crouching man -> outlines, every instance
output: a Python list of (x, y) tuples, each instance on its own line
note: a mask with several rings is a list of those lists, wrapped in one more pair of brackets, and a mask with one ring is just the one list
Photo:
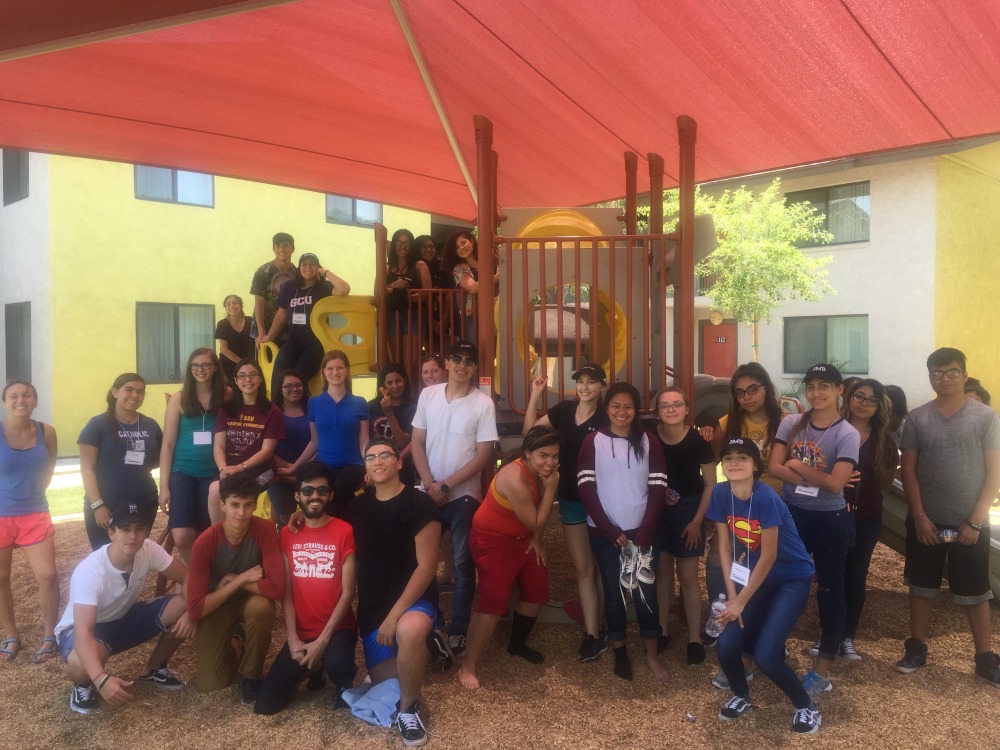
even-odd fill
[(70, 695), (70, 709), (81, 714), (99, 714), (99, 697), (112, 706), (128, 702), (134, 697), (128, 689), (135, 683), (112, 674), (104, 668), (111, 655), (127, 651), (160, 636), (138, 680), (166, 690), (180, 690), (184, 684), (167, 666), (167, 661), (183, 640), (194, 633), (184, 595), (173, 594), (138, 602), (148, 571), (162, 572), (168, 579), (183, 586), (188, 578), (188, 567), (148, 539), (150, 527), (133, 503), (111, 519), (108, 530), (110, 543), (91, 553), (76, 568), (71, 577), (68, 605), (55, 631), (61, 655), (67, 666), (66, 673), (74, 686)]

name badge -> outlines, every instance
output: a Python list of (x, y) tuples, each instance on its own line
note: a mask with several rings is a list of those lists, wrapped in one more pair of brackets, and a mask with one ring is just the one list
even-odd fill
[(193, 445), (208, 445), (212, 444), (212, 431), (195, 431), (193, 434)]
[(731, 567), (731, 571), (730, 578), (734, 583), (745, 586), (748, 582), (750, 576), (751, 570), (749, 567), (734, 562)]
[(125, 454), (124, 463), (127, 465), (144, 465), (144, 451), (136, 450), (128, 450)]
[(293, 313), (292, 318), (292, 323), (295, 325), (303, 325), (307, 324), (307, 313)]
[(819, 488), (814, 486), (798, 485), (795, 490), (795, 494), (804, 496), (813, 497), (817, 497), (819, 492)]

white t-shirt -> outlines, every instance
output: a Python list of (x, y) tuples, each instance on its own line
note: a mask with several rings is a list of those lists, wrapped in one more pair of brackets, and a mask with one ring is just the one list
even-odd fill
[[(425, 450), (432, 477), (437, 481), (443, 480), (468, 463), (475, 457), (478, 443), (498, 441), (494, 403), (490, 398), (476, 389), (472, 389), (466, 396), (454, 399), (449, 403), (445, 395), (447, 383), (426, 387), (420, 394), (412, 426), (426, 431)], [(467, 496), (482, 500), (481, 478), (477, 475), (464, 482), (450, 488), (450, 500)]]
[(97, 623), (110, 622), (121, 618), (138, 600), (149, 570), (161, 572), (167, 569), (173, 561), (173, 557), (154, 542), (147, 539), (136, 555), (132, 571), (126, 579), (125, 572), (114, 567), (108, 556), (109, 544), (96, 550), (79, 563), (71, 577), (67, 607), (55, 630), (57, 640), (64, 630), (74, 625), (74, 604), (97, 605)]

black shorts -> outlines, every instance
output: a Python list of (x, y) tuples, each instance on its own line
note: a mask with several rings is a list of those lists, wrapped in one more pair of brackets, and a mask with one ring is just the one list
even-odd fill
[[(668, 553), (677, 558), (697, 558), (704, 554), (705, 548), (705, 538), (703, 533), (699, 542), (694, 549), (688, 549), (682, 534), (685, 527), (695, 518), (701, 499), (700, 495), (681, 497), (677, 504), (663, 507), (657, 528), (654, 534), (654, 544), (660, 552)], [(703, 532), (703, 527), (698, 530)]]
[[(925, 545), (917, 541), (913, 519), (908, 516), (906, 520), (907, 533), (905, 551), (904, 581), (909, 587), (913, 595), (933, 598), (939, 592), (946, 564), (948, 570), (949, 590), (955, 602), (961, 605), (976, 604), (993, 598), (989, 580), (990, 528), (984, 523), (977, 542), (971, 546), (956, 542)], [(938, 529), (958, 527), (938, 525)]]

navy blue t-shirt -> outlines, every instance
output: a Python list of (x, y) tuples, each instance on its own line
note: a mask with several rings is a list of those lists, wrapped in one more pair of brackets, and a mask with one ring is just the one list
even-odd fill
[(812, 576), (814, 572), (813, 563), (800, 538), (787, 506), (774, 490), (759, 481), (755, 481), (750, 499), (744, 500), (734, 497), (729, 481), (714, 486), (706, 517), (715, 522), (728, 524), (730, 542), (736, 561), (753, 569), (760, 557), (761, 531), (778, 526), (778, 546), (776, 559), (766, 579), (778, 581), (795, 580)]
[(95, 471), (101, 497), (113, 513), (121, 506), (132, 503), (141, 504), (156, 503), (158, 494), (156, 484), (150, 472), (159, 465), (162, 432), (158, 424), (148, 416), (140, 415), (136, 424), (124, 424), (109, 418), (105, 413), (92, 418), (84, 427), (77, 442), (97, 448), (98, 453)]

